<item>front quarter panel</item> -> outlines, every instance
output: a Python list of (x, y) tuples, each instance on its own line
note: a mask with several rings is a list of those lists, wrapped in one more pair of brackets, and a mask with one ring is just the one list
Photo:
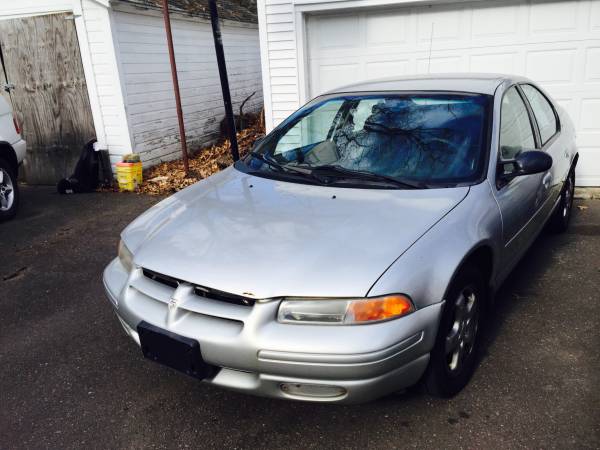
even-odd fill
[[(455, 274), (471, 253), (482, 246), (488, 246), (494, 255), (493, 267), (497, 267), (498, 258), (501, 246), (501, 218), (497, 204), (492, 194), (490, 184), (486, 181), (471, 187), (466, 198), (442, 219), (420, 239), (401, 255), (375, 283), (367, 295), (374, 296), (392, 293), (404, 293), (410, 296), (418, 309), (445, 300), (446, 291)], [(493, 288), (494, 271), (493, 269), (490, 283)]]

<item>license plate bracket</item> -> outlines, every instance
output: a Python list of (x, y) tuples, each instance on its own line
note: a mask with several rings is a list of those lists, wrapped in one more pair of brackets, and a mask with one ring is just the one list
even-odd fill
[(137, 328), (143, 355), (148, 359), (199, 379), (207, 378), (212, 372), (212, 366), (208, 365), (202, 358), (200, 347), (198, 341), (177, 334), (142, 321)]

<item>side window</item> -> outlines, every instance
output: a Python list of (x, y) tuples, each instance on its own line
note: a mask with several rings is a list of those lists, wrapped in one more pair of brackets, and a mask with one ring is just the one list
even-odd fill
[(514, 86), (506, 92), (502, 101), (501, 111), (500, 150), (502, 159), (513, 159), (518, 153), (535, 148), (535, 143), (532, 126), (529, 117), (527, 109), (520, 95)]
[(558, 130), (558, 126), (553, 108), (549, 102), (538, 89), (531, 85), (522, 85), (521, 87), (527, 98), (530, 104), (539, 127), (542, 143), (543, 146)]
[(322, 105), (311, 114), (303, 118), (285, 133), (279, 140), (273, 154), (280, 154), (309, 145), (324, 141), (327, 137), (328, 132), (344, 100), (333, 100)]

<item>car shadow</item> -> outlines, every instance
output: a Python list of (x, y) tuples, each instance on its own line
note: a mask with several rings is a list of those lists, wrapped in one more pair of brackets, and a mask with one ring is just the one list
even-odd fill
[(553, 232), (546, 227), (540, 234), (496, 292), (492, 303), (488, 311), (483, 327), (481, 339), (480, 360), (485, 358), (488, 354), (487, 350), (502, 332), (504, 325), (522, 302), (524, 298), (533, 296), (531, 292), (536, 282), (547, 270), (552, 263), (553, 257), (560, 253), (562, 247), (569, 243), (560, 237), (561, 235)]

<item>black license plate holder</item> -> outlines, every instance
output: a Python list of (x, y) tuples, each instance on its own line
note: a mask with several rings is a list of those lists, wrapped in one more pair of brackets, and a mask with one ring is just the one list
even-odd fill
[(209, 376), (212, 372), (211, 367), (203, 360), (198, 341), (177, 334), (142, 321), (137, 328), (143, 355), (148, 359), (199, 379), (203, 379)]

